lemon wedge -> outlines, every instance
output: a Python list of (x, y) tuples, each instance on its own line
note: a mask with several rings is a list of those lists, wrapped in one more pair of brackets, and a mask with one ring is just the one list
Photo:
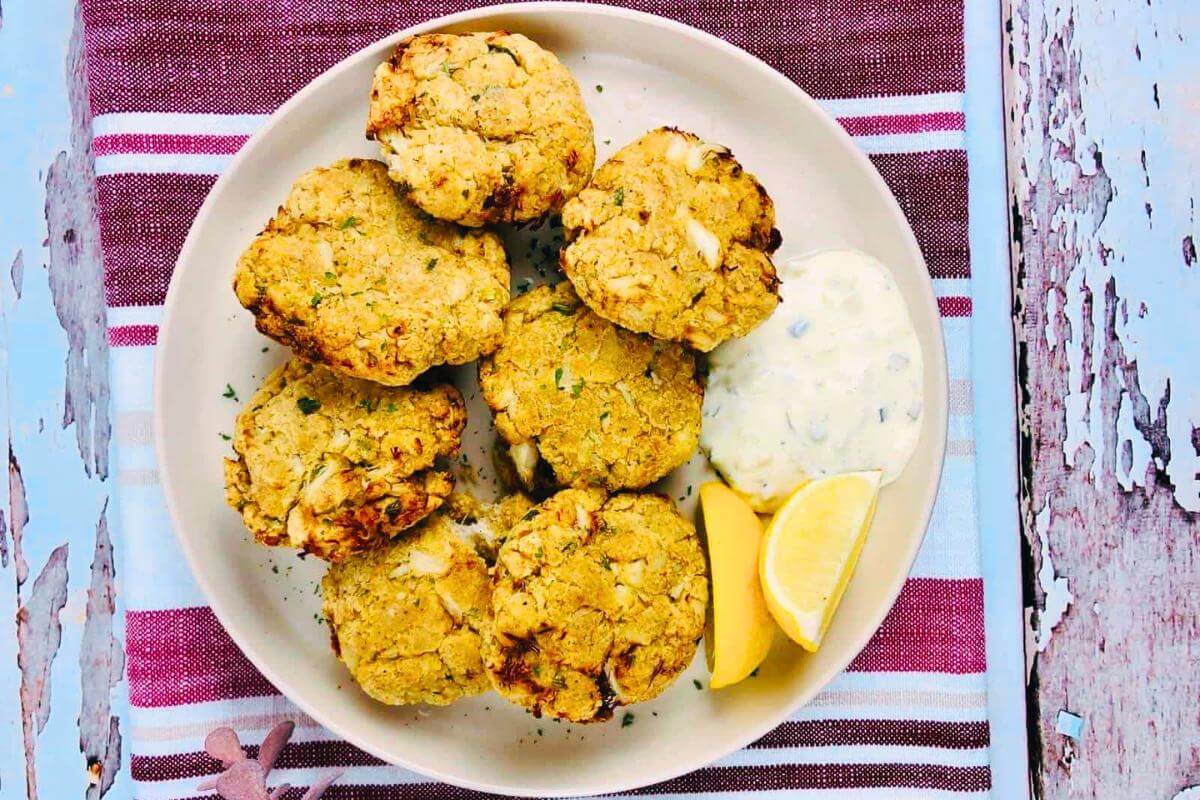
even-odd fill
[(735, 684), (746, 678), (762, 663), (771, 647), (775, 626), (763, 596), (758, 565), (763, 529), (760, 520), (746, 501), (723, 483), (711, 482), (699, 488), (702, 519), (709, 558), (712, 587), (706, 642), (706, 653), (711, 674), (709, 688), (718, 689)]
[(759, 571), (764, 595), (769, 609), (776, 622), (792, 640), (807, 650), (816, 652), (850, 579), (873, 517), (882, 475), (878, 470), (835, 475), (812, 481), (795, 490), (774, 516), (767, 529), (760, 555)]

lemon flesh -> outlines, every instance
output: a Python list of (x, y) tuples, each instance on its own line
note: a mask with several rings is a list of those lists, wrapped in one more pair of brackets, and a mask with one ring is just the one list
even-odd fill
[(744, 499), (724, 484), (714, 481), (701, 486), (700, 493), (703, 525), (708, 551), (712, 589), (706, 645), (706, 652), (711, 673), (710, 688), (718, 689), (735, 684), (749, 676), (763, 661), (771, 647), (775, 626), (766, 604), (759, 575), (759, 555), (763, 533), (761, 521)]
[(806, 484), (793, 493), (775, 515), (767, 529), (761, 550), (759, 569), (763, 591), (770, 613), (789, 638), (813, 653), (818, 649), (852, 574), (874, 514), (882, 473), (876, 470), (835, 475)]

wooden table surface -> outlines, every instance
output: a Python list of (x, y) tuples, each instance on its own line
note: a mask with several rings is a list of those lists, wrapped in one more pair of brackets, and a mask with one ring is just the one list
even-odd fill
[[(1026, 742), (1033, 793), (1044, 798), (1173, 798), (1200, 781), (1200, 638), (1200, 540), (1200, 271), (1196, 251), (1196, 196), (1200, 188), (1200, 4), (1192, 0), (968, 0), (968, 136), (972, 162), (972, 242), (976, 272), (977, 410), (997, 798), (1024, 797)], [(0, 212), (0, 376), (0, 433), (8, 446), (7, 502), (0, 501), (0, 798), (129, 797), (119, 589), (112, 534), (107, 350), (78, 22), (74, 0), (7, 1), (0, 17)], [(1022, 535), (1004, 514), (1019, 508)]]

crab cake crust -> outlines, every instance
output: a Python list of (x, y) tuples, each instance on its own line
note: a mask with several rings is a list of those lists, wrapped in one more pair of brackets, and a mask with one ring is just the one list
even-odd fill
[(390, 388), (346, 377), (296, 358), (273, 371), (237, 419), (232, 445), (237, 458), (225, 460), (226, 498), (256, 539), (266, 545), (289, 545), (327, 560), (338, 561), (355, 552), (378, 546), (425, 517), (442, 504), (454, 485), (452, 474), (437, 462), (457, 451), (466, 419), (463, 397), (454, 386)]
[(498, 347), (502, 332), (500, 313), (509, 297), (509, 275), (505, 252), (498, 235), (431, 220), (400, 196), (381, 162), (351, 158), (308, 172), (295, 182), (283, 206), (239, 259), (233, 287), (240, 302), (254, 314), (258, 329), (309, 359), (344, 373), (388, 385), (407, 385), (419, 374), (436, 365), (466, 363)]
[(505, 697), (534, 713), (582, 723), (608, 719), (614, 707), (656, 697), (690, 664), (702, 635), (708, 591), (705, 561), (696, 531), (664, 496), (627, 493), (610, 496), (598, 489), (567, 489), (547, 500), (513, 528), (499, 555), (493, 578), (493, 628), (485, 643), (484, 659), (494, 686)]
[(480, 382), (484, 398), (495, 413), (496, 429), (511, 446), (510, 455), (523, 483), (533, 486), (539, 453), (553, 475), (552, 484), (573, 486), (598, 485), (611, 490), (644, 487), (687, 461), (696, 450), (701, 424), (702, 389), (696, 377), (695, 359), (677, 343), (659, 341), (619, 328), (586, 308), (566, 281), (555, 287), (541, 286), (512, 301), (504, 313), (505, 333), (503, 346), (480, 364)]
[(333, 648), (362, 689), (375, 700), (394, 705), (422, 703), (445, 705), (465, 696), (478, 694), (491, 688), (481, 658), (482, 639), (490, 616), (490, 580), (486, 563), (456, 533), (451, 519), (439, 511), (407, 535), (374, 550), (358, 554), (330, 567), (321, 583), (324, 616), (329, 625)]
[(366, 136), (378, 140), (392, 178), (404, 187), (410, 200), (435, 217), (471, 226), (532, 220), (557, 210), (585, 186), (596, 160), (592, 126), (575, 79), (557, 57), (520, 34), (484, 33), (419, 35), (401, 42), (392, 57), (375, 70)]
[(560, 254), (560, 264), (585, 302), (599, 315), (626, 328), (658, 338), (679, 341), (705, 353), (727, 339), (745, 335), (770, 315), (778, 303), (778, 279), (769, 255), (781, 242), (774, 224), (774, 205), (757, 180), (743, 169), (727, 148), (704, 142), (692, 134), (668, 128), (651, 131), (620, 150), (598, 169), (589, 187), (563, 207), (563, 225), (568, 245)]

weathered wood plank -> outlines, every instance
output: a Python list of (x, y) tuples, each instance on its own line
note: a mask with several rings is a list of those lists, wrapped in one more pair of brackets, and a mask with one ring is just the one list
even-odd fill
[(0, 95), (3, 99), (0, 147), (9, 156), (0, 161), (0, 218), (0, 256), (7, 267), (0, 287), (0, 435), (8, 462), (0, 520), (0, 621), (8, 635), (0, 637), (0, 727), (7, 735), (0, 749), (0, 796), (35, 798), (129, 796), (127, 773), (121, 774), (120, 717), (126, 705), (123, 688), (113, 541), (107, 527), (109, 434), (108, 371), (101, 269), (80, 19), (74, 0), (50, 0), (8, 7), (0, 30)]
[(1200, 437), (1200, 362), (1195, 351), (1200, 278), (1189, 249), (1195, 233), (1195, 197), (1200, 188), (1200, 148), (1192, 128), (1199, 94), (1196, 41), (1200, 12), (1194, 3), (1147, 0), (1005, 0), (1007, 18), (1005, 83), (1018, 352), (1021, 379), (1022, 505), (1028, 552), (1026, 575), (1030, 622), (1029, 714), (1034, 790), (1045, 798), (1104, 797), (1168, 798), (1200, 780), (1200, 736), (1195, 707), (1200, 691), (1200, 580)]

